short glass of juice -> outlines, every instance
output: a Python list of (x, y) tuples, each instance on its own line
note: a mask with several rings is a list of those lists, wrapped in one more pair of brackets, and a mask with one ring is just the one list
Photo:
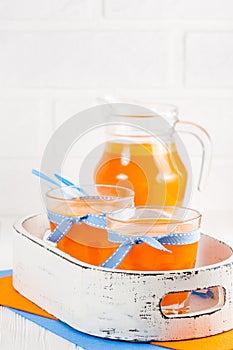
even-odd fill
[[(117, 267), (119, 269), (127, 270), (152, 271), (160, 271), (177, 270), (193, 268), (195, 265), (200, 234), (201, 214), (196, 210), (180, 207), (176, 207), (168, 206), (160, 207), (141, 206), (107, 214), (107, 226), (109, 234), (109, 240), (114, 242), (114, 233), (134, 240), (134, 238), (139, 236), (139, 244), (133, 244), (132, 247)], [(162, 300), (161, 307), (164, 314), (170, 314), (185, 313), (190, 309), (187, 301), (190, 293), (185, 292), (179, 293), (172, 293), (165, 296)], [(140, 241), (143, 236), (153, 237), (161, 243), (168, 251), (159, 250), (144, 242)]]
[[(46, 205), (50, 222), (50, 228), (52, 233), (57, 226), (56, 222), (50, 220), (51, 213), (66, 218), (72, 218), (83, 217), (89, 214), (101, 215), (105, 218), (105, 214), (131, 207), (134, 205), (134, 192), (130, 189), (119, 186), (105, 185), (88, 185), (82, 187), (81, 192), (74, 186), (56, 188), (51, 190), (46, 193)], [(56, 247), (65, 252), (73, 257), (86, 263), (99, 266), (115, 251), (120, 244), (109, 242), (106, 228), (101, 228), (89, 225), (84, 221), (80, 223), (74, 223), (69, 230), (57, 243)]]

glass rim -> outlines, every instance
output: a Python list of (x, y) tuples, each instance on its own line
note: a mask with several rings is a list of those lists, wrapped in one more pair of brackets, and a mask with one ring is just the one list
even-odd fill
[[(93, 188), (103, 187), (111, 189), (111, 188), (118, 189), (116, 188), (123, 190), (128, 191), (128, 195), (120, 197), (121, 196), (112, 196), (114, 201), (120, 201), (133, 198), (135, 193), (133, 190), (123, 186), (119, 186), (104, 184), (95, 184), (89, 185), (82, 185), (80, 188), (84, 189)], [(74, 198), (67, 198), (51, 195), (51, 192), (58, 190), (64, 190), (70, 188), (76, 188), (80, 186), (78, 186), (72, 185), (74, 186), (63, 186), (51, 189), (46, 192), (46, 198), (63, 201), (74, 201), (75, 199), (76, 203), (80, 197), (83, 197), (82, 201), (87, 197), (89, 196), (84, 194), (83, 194)], [(99, 195), (100, 199), (107, 196), (111, 197), (111, 195)], [(96, 201), (96, 198), (91, 200), (91, 197), (89, 201), (89, 202)]]
[[(155, 210), (161, 210), (161, 211), (165, 209), (179, 209), (184, 210), (184, 214), (186, 212), (190, 212), (197, 215), (187, 219), (184, 219), (176, 220), (176, 224), (186, 223), (192, 221), (199, 219), (201, 219), (202, 215), (198, 210), (186, 207), (178, 206), (136, 206), (131, 208), (131, 209), (140, 210), (146, 210), (148, 209), (152, 211)], [(111, 216), (117, 213), (124, 212), (122, 211), (126, 209), (120, 209), (111, 213), (107, 213), (106, 216), (107, 219), (113, 222), (125, 224), (129, 223), (131, 219), (123, 220), (114, 218)], [(169, 222), (165, 222), (163, 223), (159, 223), (159, 225), (167, 225), (168, 223)], [(171, 224), (172, 222), (172, 217), (169, 217), (168, 220), (171, 219)], [(148, 218), (144, 217), (146, 218), (141, 218), (142, 220)]]

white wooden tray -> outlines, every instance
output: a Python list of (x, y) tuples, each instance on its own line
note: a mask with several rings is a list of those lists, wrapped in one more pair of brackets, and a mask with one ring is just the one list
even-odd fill
[[(73, 258), (42, 240), (43, 236), (49, 226), (45, 215), (38, 215), (22, 219), (15, 225), (13, 271), (13, 282), (14, 288), (27, 298), (72, 327), (86, 333), (106, 338), (133, 341), (160, 341), (196, 338), (214, 335), (233, 328), (233, 252), (230, 246), (202, 233), (199, 248), (197, 268), (177, 271), (133, 271), (115, 270), (97, 267), (84, 263)], [(162, 314), (160, 304), (162, 297), (168, 292), (190, 291), (210, 287), (223, 290), (222, 298), (217, 305), (212, 305), (212, 299), (192, 296), (190, 302), (192, 312), (188, 314), (167, 316)]]

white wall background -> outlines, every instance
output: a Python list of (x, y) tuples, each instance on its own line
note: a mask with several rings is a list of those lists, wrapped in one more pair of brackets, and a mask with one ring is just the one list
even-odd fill
[[(0, 214), (3, 222), (5, 218), (15, 218), (41, 210), (39, 188), (39, 181), (31, 175), (31, 169), (35, 167), (39, 168), (42, 155), (49, 138), (57, 127), (68, 118), (77, 112), (96, 104), (96, 97), (107, 94), (116, 94), (127, 97), (149, 100), (153, 102), (167, 102), (179, 105), (181, 119), (197, 122), (206, 128), (212, 136), (214, 147), (214, 156), (211, 174), (207, 188), (200, 194), (196, 193), (193, 200), (193, 205), (206, 213), (214, 211), (216, 224), (219, 211), (228, 212), (229, 224), (232, 213), (233, 182), (233, 0), (56, 0), (0, 0), (0, 119), (1, 123), (0, 152)], [(190, 146), (193, 164), (198, 163), (200, 149), (197, 143), (193, 151), (193, 142)]]

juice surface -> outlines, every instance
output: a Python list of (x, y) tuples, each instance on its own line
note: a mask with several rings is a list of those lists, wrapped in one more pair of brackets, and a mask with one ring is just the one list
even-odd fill
[(174, 143), (163, 146), (156, 144), (143, 143), (139, 144), (130, 144), (114, 143), (108, 142), (103, 155), (97, 166), (95, 174), (95, 182), (101, 184), (106, 184), (119, 185), (132, 188), (135, 192), (135, 205), (172, 205), (180, 206), (183, 202), (187, 180), (187, 171), (177, 151)]

